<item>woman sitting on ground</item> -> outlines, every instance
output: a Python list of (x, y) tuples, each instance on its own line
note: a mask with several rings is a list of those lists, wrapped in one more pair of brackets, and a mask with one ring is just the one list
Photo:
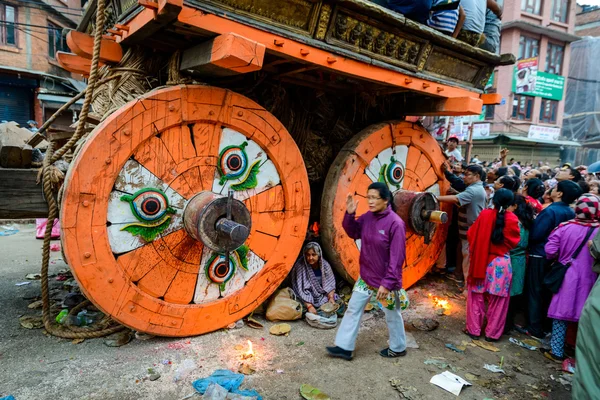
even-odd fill
[[(490, 342), (498, 340), (503, 333), (508, 312), (510, 289), (512, 278), (512, 269), (509, 251), (516, 247), (520, 240), (520, 230), (517, 216), (511, 211), (514, 201), (514, 195), (510, 190), (502, 188), (496, 191), (493, 199), (494, 209), (484, 209), (467, 233), (470, 252), (470, 265), (468, 276), (467, 320), (465, 333), (473, 339), (479, 339), (485, 315), (488, 321), (485, 331), (485, 340)], [(488, 299), (488, 308), (485, 312), (485, 299)]]
[[(593, 194), (584, 194), (577, 200), (575, 208), (576, 218), (559, 225), (551, 234), (545, 246), (546, 256), (549, 260), (556, 259), (564, 265), (571, 262), (570, 266), (566, 271), (563, 281), (558, 293), (554, 294), (548, 311), (548, 317), (553, 319), (552, 332), (550, 344), (551, 351), (543, 350), (544, 356), (553, 361), (560, 362), (564, 361), (564, 349), (567, 327), (570, 322), (578, 322), (584, 305), (598, 276), (592, 269), (593, 260), (588, 248), (588, 241), (595, 238), (600, 226), (599, 218), (600, 214), (600, 200)], [(574, 254), (581, 245), (583, 245), (578, 255)]]
[(331, 266), (322, 256), (322, 250), (319, 244), (315, 242), (309, 242), (304, 248), (302, 254), (298, 259), (294, 265), (291, 273), (292, 287), (297, 296), (300, 298), (307, 309), (310, 313), (317, 314), (317, 309), (328, 302), (335, 304), (335, 293), (336, 281)]

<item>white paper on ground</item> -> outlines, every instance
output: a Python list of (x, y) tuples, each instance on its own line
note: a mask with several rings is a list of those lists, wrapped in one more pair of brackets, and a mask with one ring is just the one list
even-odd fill
[(448, 371), (443, 372), (443, 373), (436, 375), (431, 378), (430, 383), (434, 384), (455, 395), (459, 396), (463, 386), (467, 385), (470, 386), (471, 384), (462, 378)]
[(406, 346), (407, 348), (411, 348), (418, 349), (419, 347), (419, 346), (414, 337), (410, 332), (407, 332), (405, 333), (406, 337)]

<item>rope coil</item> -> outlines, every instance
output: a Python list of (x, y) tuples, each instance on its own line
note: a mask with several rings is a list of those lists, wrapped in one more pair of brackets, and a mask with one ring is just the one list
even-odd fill
[[(121, 325), (106, 327), (110, 323), (105, 317), (96, 327), (82, 328), (71, 327), (67, 325), (67, 329), (55, 324), (50, 314), (50, 307), (48, 273), (50, 254), (50, 245), (52, 228), (55, 220), (58, 216), (58, 205), (54, 196), (53, 183), (57, 178), (55, 169), (52, 165), (74, 147), (74, 146), (85, 133), (85, 127), (95, 87), (98, 83), (98, 66), (102, 33), (105, 20), (105, 0), (98, 0), (97, 6), (93, 53), (90, 74), (87, 88), (63, 107), (45, 123), (40, 131), (45, 131), (59, 115), (71, 105), (85, 95), (85, 99), (75, 133), (66, 144), (55, 152), (54, 149), (55, 143), (51, 140), (41, 169), (43, 190), (49, 209), (48, 220), (44, 237), (41, 272), (41, 289), (43, 309), (43, 321), (45, 329), (48, 333), (58, 337), (73, 339), (80, 338), (84, 339), (102, 337), (126, 328)], [(71, 314), (84, 306), (80, 305), (71, 310)]]

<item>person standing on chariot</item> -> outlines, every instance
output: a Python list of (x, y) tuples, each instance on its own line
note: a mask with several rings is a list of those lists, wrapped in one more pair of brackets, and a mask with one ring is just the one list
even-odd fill
[(392, 210), (392, 194), (385, 183), (375, 182), (368, 187), (367, 196), (369, 211), (357, 218), (355, 216), (357, 205), (352, 195), (348, 194), (346, 211), (342, 225), (347, 234), (354, 240), (361, 239), (360, 263), (360, 275), (354, 287), (348, 307), (337, 332), (334, 347), (326, 347), (330, 356), (352, 360), (361, 319), (366, 306), (374, 294), (383, 307), (389, 332), (389, 346), (379, 352), (385, 358), (406, 356), (406, 338), (403, 320), (400, 309), (402, 282), (402, 269), (406, 255), (406, 233), (405, 222)]

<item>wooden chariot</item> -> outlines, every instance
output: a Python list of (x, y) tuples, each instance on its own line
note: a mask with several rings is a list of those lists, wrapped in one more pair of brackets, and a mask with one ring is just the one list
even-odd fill
[[(196, 335), (222, 328), (250, 313), (271, 295), (288, 274), (305, 241), (309, 224), (320, 221), (321, 240), (328, 258), (342, 276), (349, 280), (357, 279), (359, 246), (340, 229), (347, 192), (365, 198), (367, 185), (375, 181), (387, 182), (408, 225), (408, 255), (404, 273), (405, 287), (416, 283), (434, 263), (445, 241), (444, 212), (433, 196), (449, 189), (440, 167), (445, 158), (439, 144), (421, 125), (403, 120), (408, 115), (479, 115), (484, 104), (499, 104), (499, 96), (482, 92), (495, 67), (515, 62), (513, 55), (497, 55), (466, 45), (365, 0), (110, 0), (99, 59), (105, 70), (128, 70), (124, 62), (132, 48), (146, 54), (143, 65), (166, 61), (147, 75), (146, 81), (154, 80), (151, 89), (106, 114), (75, 155), (64, 183), (60, 218), (65, 256), (84, 294), (105, 313), (132, 329), (164, 336)], [(86, 75), (90, 72), (96, 7), (93, 0), (78, 30), (69, 32), (66, 39), (72, 53), (61, 53), (58, 58), (65, 69)], [(358, 213), (366, 212), (366, 201), (360, 201)]]

